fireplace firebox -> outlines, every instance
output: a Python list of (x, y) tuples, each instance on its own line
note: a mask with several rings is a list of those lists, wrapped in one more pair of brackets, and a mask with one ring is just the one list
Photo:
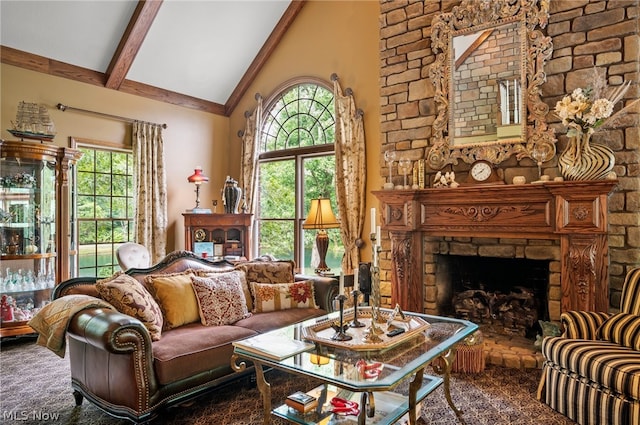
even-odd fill
[(547, 296), (549, 279), (549, 261), (518, 258), (506, 258), (451, 255), (436, 255), (436, 262), (435, 284), (438, 295), (438, 313), (447, 316), (453, 316), (472, 321), (493, 332), (508, 335), (516, 335), (533, 339), (539, 331), (538, 320), (548, 320)]

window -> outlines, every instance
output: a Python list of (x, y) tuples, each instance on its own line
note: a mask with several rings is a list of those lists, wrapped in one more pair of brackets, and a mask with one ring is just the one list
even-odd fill
[(76, 180), (75, 201), (78, 238), (78, 276), (89, 276), (107, 277), (120, 269), (115, 254), (116, 249), (121, 244), (133, 239), (134, 200), (133, 195), (133, 161), (131, 152), (79, 144), (78, 148), (83, 154), (76, 167)]
[[(303, 230), (302, 225), (310, 206), (311, 198), (330, 197), (333, 210), (337, 214), (335, 187), (335, 156), (334, 151), (335, 131), (334, 100), (331, 88), (323, 82), (306, 80), (289, 83), (265, 105), (260, 136), (258, 174), (259, 183), (256, 224), (258, 237), (257, 244), (257, 255), (271, 254), (281, 259), (293, 259), (302, 271), (313, 272), (312, 257), (316, 234), (315, 230)], [(344, 253), (339, 229), (329, 229), (330, 244), (326, 259), (327, 265), (337, 272)]]

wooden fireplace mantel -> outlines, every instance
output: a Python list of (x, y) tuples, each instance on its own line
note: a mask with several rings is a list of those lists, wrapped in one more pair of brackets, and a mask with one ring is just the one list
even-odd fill
[(403, 310), (423, 312), (424, 306), (422, 236), (479, 237), (560, 240), (561, 258), (561, 310), (585, 310), (608, 311), (609, 303), (607, 199), (618, 180), (555, 182), (521, 185), (491, 185), (415, 190), (382, 190), (373, 192), (380, 202), (382, 209), (382, 229), (390, 233), (391, 241), (392, 305), (399, 304)]

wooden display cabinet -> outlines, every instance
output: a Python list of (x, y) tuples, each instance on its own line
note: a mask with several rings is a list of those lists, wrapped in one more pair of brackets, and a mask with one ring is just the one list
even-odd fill
[(0, 173), (0, 250), (2, 266), (0, 273), (0, 296), (2, 300), (0, 323), (0, 337), (15, 336), (34, 332), (27, 324), (28, 320), (51, 299), (52, 288), (61, 281), (70, 278), (71, 239), (70, 218), (70, 198), (68, 181), (69, 169), (80, 157), (81, 153), (73, 149), (35, 142), (4, 141), (0, 140), (0, 155), (2, 162)]
[(252, 218), (252, 214), (203, 214), (183, 213), (185, 230), (185, 249), (202, 256), (205, 251), (207, 257), (219, 258), (224, 257), (233, 258), (237, 257), (251, 259), (251, 246), (250, 242)]

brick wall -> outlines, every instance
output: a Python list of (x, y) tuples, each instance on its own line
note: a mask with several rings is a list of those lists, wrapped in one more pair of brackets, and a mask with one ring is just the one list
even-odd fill
[[(428, 76), (429, 65), (435, 60), (430, 48), (431, 22), (437, 14), (449, 11), (460, 2), (456, 0), (383, 1), (381, 3), (380, 30), (381, 140), (383, 153), (388, 150), (403, 151), (403, 155), (413, 160), (424, 159), (432, 136), (431, 127), (436, 116), (433, 85)], [(640, 0), (591, 1), (587, 0), (551, 0), (549, 25), (543, 32), (552, 37), (554, 48), (552, 57), (545, 67), (547, 81), (542, 87), (543, 100), (553, 110), (556, 101), (577, 87), (582, 87), (592, 74), (594, 65), (605, 70), (609, 85), (618, 85), (625, 81), (634, 81), (624, 100), (627, 105), (638, 97), (640, 41), (639, 28)], [(621, 120), (618, 128), (597, 132), (592, 139), (607, 145), (614, 150), (616, 158), (615, 170), (620, 184), (610, 198), (609, 217), (610, 287), (612, 307), (619, 305), (619, 293), (627, 269), (640, 265), (640, 116), (636, 108)], [(506, 181), (510, 183), (514, 175), (524, 175), (528, 181), (536, 180), (538, 173), (536, 165), (529, 159), (518, 161), (512, 157), (500, 165)], [(389, 240), (383, 235), (383, 252), (381, 258), (383, 302), (390, 296), (390, 280)], [(565, 129), (557, 119), (549, 113), (548, 122), (556, 131), (558, 153), (566, 147)], [(554, 158), (543, 165), (545, 173), (554, 176), (560, 175)], [(462, 163), (453, 168), (460, 180), (470, 166)], [(389, 176), (387, 165), (380, 157), (381, 176)], [(392, 171), (396, 185), (402, 180), (394, 166)], [(431, 182), (436, 170), (428, 170), (427, 180)], [(425, 260), (425, 271), (434, 266)]]

